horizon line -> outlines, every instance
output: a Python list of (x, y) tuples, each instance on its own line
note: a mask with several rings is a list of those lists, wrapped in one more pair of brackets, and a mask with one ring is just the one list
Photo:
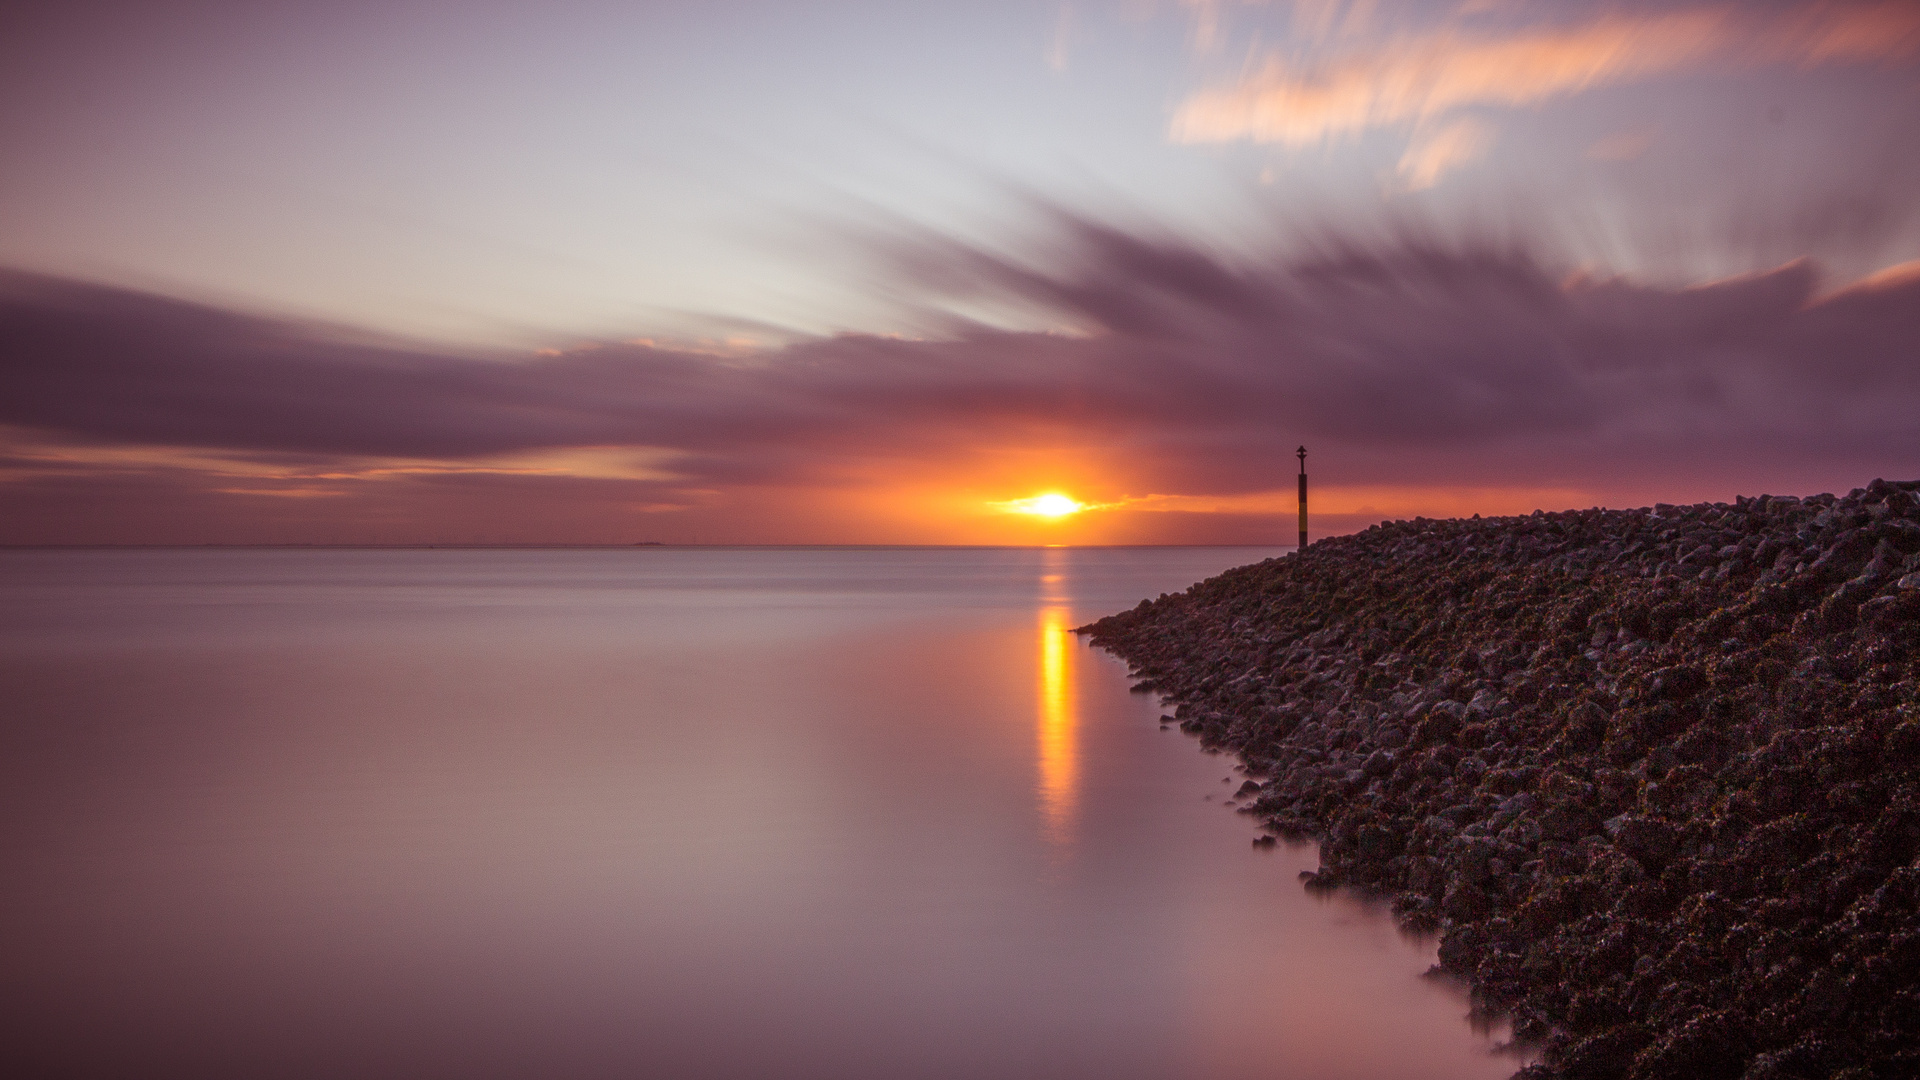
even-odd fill
[(587, 543), (292, 543), (165, 543), (141, 544), (83, 543), (0, 544), (0, 550), (494, 550), (584, 550), (691, 549), (934, 550), (1042, 550), (1054, 548), (1091, 549), (1172, 548), (1294, 548), (1298, 545), (1277, 543), (1065, 544), (915, 544), (680, 542)]

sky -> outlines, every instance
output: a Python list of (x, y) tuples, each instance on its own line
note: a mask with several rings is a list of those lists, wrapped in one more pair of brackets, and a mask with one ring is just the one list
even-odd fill
[(1617, 3), (1184, 0), (901, 2), (69, 2), (0, 14), (0, 403), (0, 543), (1291, 543), (1298, 445), (1308, 446), (1316, 538), (1380, 521), (1819, 492), (1920, 475), (1920, 4), (1907, 0)]

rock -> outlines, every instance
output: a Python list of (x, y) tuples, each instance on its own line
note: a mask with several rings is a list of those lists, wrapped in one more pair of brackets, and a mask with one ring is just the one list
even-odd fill
[(1441, 964), (1541, 1044), (1529, 1077), (1920, 1075), (1920, 1030), (1910, 1011), (1920, 989), (1920, 655), (1920, 482), (1877, 481), (1845, 496), (1762, 496), (1726, 504), (1564, 512), (1485, 520), (1391, 522), (1212, 579), (1083, 628), (1177, 707), (1170, 718), (1209, 749), (1237, 751), (1259, 777), (1235, 792), (1272, 832), (1320, 839), (1322, 867), (1302, 878), (1316, 890), (1341, 884), (1386, 895), (1409, 926), (1441, 930)]
[(1678, 832), (1667, 822), (1636, 816), (1624, 815), (1606, 822), (1606, 829), (1618, 849), (1651, 871), (1657, 871), (1665, 866), (1678, 850)]
[(1580, 807), (1561, 804), (1549, 806), (1539, 817), (1539, 828), (1544, 839), (1572, 842), (1592, 833), (1598, 826), (1591, 814)]
[(1304, 887), (1310, 891), (1329, 891), (1338, 887), (1339, 883), (1337, 877), (1323, 870), (1319, 872), (1311, 871), (1302, 871), (1299, 876)]
[(1490, 909), (1491, 903), (1486, 893), (1476, 885), (1457, 878), (1447, 889), (1439, 904), (1440, 910), (1444, 917), (1455, 922), (1469, 922), (1486, 916)]
[(1667, 699), (1683, 701), (1705, 687), (1707, 678), (1698, 670), (1690, 666), (1679, 665), (1654, 672), (1647, 691), (1647, 696), (1653, 700)]

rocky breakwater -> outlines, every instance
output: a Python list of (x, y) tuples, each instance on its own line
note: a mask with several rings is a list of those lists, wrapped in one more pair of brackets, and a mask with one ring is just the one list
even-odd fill
[(1345, 884), (1390, 895), (1402, 919), (1441, 932), (1440, 960), (1542, 1049), (1533, 1077), (1740, 1078), (1920, 1077), (1920, 496), (1920, 483), (1876, 482), (1851, 494), (1465, 520), (1393, 522), (1223, 575), (1082, 628), (1176, 706), (1180, 727), (1243, 757), (1249, 777), (1237, 797), (1274, 831), (1318, 837), (1322, 864), (1311, 885)]

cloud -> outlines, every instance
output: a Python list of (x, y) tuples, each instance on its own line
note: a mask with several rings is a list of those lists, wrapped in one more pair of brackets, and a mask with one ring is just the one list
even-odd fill
[(1044, 55), (1044, 59), (1049, 69), (1057, 73), (1064, 73), (1069, 65), (1069, 40), (1073, 27), (1073, 16), (1071, 3), (1061, 3), (1055, 26)]
[(1671, 71), (1718, 48), (1724, 35), (1725, 13), (1707, 11), (1648, 17), (1607, 17), (1573, 29), (1535, 30), (1487, 39), (1452, 29), (1390, 41), (1365, 52), (1324, 63), (1301, 66), (1274, 59), (1236, 86), (1194, 94), (1181, 105), (1172, 122), (1172, 137), (1181, 143), (1246, 139), (1295, 146), (1317, 145), (1334, 136), (1385, 126), (1401, 126), (1466, 107), (1527, 105), (1598, 86)]
[(1220, 0), (1180, 0), (1181, 4), (1193, 10), (1193, 28), (1190, 41), (1195, 52), (1210, 53), (1221, 43)]
[(1920, 283), (1920, 260), (1912, 260), (1888, 267), (1849, 285), (1845, 291), (1876, 292), (1882, 290), (1897, 290)]
[(1920, 276), (1904, 270), (1829, 292), (1811, 262), (1685, 288), (1567, 274), (1536, 240), (1446, 240), (1407, 229), (1381, 238), (1333, 233), (1234, 258), (1164, 228), (1116, 225), (1054, 210), (1047, 229), (995, 249), (928, 234), (869, 241), (891, 276), (936, 311), (988, 299), (1042, 311), (1059, 332), (1017, 331), (949, 319), (950, 332), (921, 339), (854, 333), (718, 355), (656, 344), (610, 343), (510, 358), (371, 339), (328, 328), (73, 281), (14, 274), (0, 283), (0, 535), (10, 542), (143, 537), (434, 539), (630, 538), (935, 542), (992, 539), (989, 505), (1054, 489), (1108, 509), (1086, 518), (1087, 540), (1234, 539), (1291, 480), (1293, 446), (1306, 442), (1331, 487), (1384, 493), (1353, 512), (1420, 512), (1416, 491), (1588, 492), (1593, 502), (1753, 490), (1911, 472), (1920, 455), (1920, 378), (1910, 344), (1920, 337)]
[(1185, 143), (1249, 140), (1302, 148), (1374, 128), (1403, 128), (1468, 108), (1533, 106), (1590, 90), (1691, 70), (1710, 60), (1735, 68), (1776, 62), (1807, 67), (1828, 63), (1907, 60), (1920, 53), (1920, 7), (1909, 3), (1851, 4), (1820, 3), (1768, 19), (1733, 7), (1708, 7), (1664, 13), (1611, 14), (1572, 26), (1527, 27), (1498, 32), (1453, 26), (1378, 40), (1367, 46), (1301, 62), (1275, 55), (1235, 84), (1191, 94), (1178, 108), (1169, 127), (1172, 140)]
[(1920, 53), (1920, 8), (1907, 0), (1886, 0), (1870, 4), (1820, 3), (1801, 9), (1771, 31), (1770, 51), (1777, 56), (1794, 60), (1806, 66), (1839, 61), (1888, 61), (1906, 59)]
[(1479, 159), (1492, 144), (1494, 134), (1491, 126), (1475, 118), (1465, 117), (1417, 134), (1397, 165), (1397, 172), (1406, 191), (1417, 191), (1433, 187), (1444, 174)]

